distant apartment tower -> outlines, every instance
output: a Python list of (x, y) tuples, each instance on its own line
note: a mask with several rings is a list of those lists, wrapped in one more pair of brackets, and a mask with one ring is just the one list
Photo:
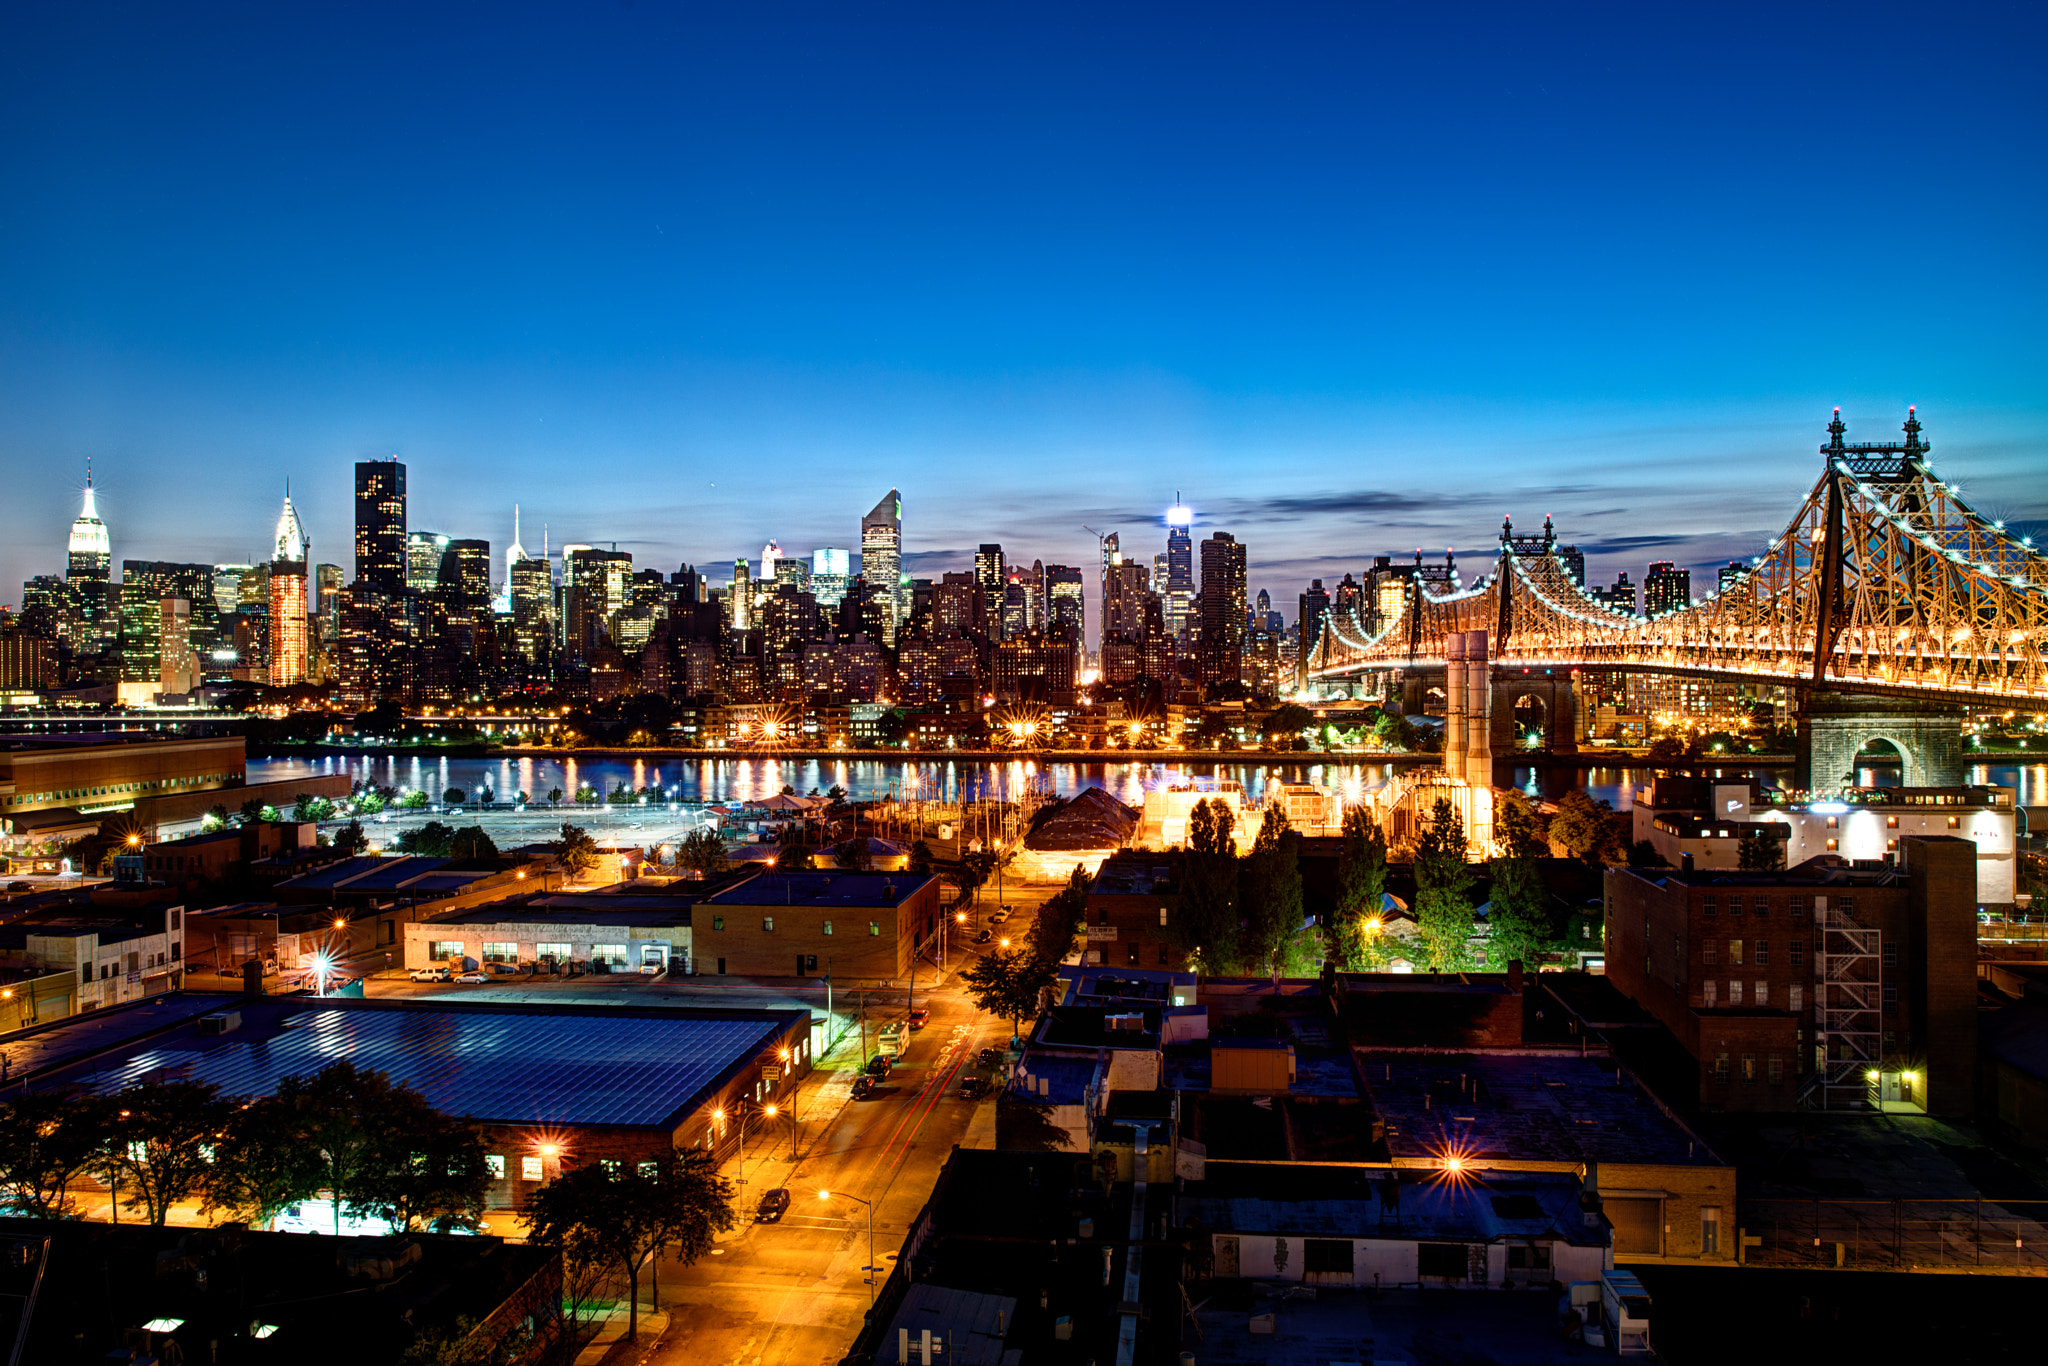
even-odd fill
[(191, 643), (192, 604), (184, 598), (166, 597), (159, 601), (159, 691), (168, 695), (183, 695), (193, 692), (199, 683), (199, 669)]
[(1629, 616), (1637, 615), (1637, 591), (1628, 574), (1624, 571), (1619, 573), (1613, 584), (1607, 589), (1590, 589), (1591, 596), (1613, 610)]
[(1653, 616), (1681, 609), (1689, 605), (1691, 600), (1690, 569), (1677, 568), (1671, 561), (1656, 561), (1648, 566), (1643, 587), (1644, 615)]
[(892, 488), (861, 521), (861, 572), (867, 605), (874, 613), (884, 646), (893, 647), (904, 614), (901, 591), (902, 556), (901, 500), (899, 491)]
[(1048, 565), (1044, 572), (1044, 617), (1047, 635), (1061, 637), (1078, 647), (1083, 640), (1085, 632), (1084, 573), (1080, 568), (1061, 565)]
[(1210, 687), (1240, 681), (1245, 637), (1247, 573), (1246, 549), (1228, 533), (1218, 531), (1201, 543), (1201, 611), (1199, 653), (1202, 681)]
[(395, 459), (355, 463), (355, 551), (357, 580), (393, 597), (400, 596), (407, 583), (406, 466)]
[(1297, 687), (1307, 682), (1309, 660), (1329, 616), (1330, 596), (1320, 579), (1315, 579), (1299, 598), (1298, 619), (1298, 652), (1296, 664)]
[(1745, 580), (1750, 574), (1751, 566), (1740, 561), (1732, 560), (1717, 570), (1717, 593), (1725, 594)]
[(1553, 552), (1558, 561), (1569, 573), (1573, 582), (1582, 586), (1585, 584), (1585, 558), (1581, 549), (1575, 545), (1562, 545), (1555, 547)]

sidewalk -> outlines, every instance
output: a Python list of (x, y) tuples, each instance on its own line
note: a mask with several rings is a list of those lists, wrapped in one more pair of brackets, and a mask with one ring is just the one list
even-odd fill
[[(595, 1337), (583, 1346), (575, 1357), (575, 1366), (599, 1366), (623, 1341), (628, 1328), (629, 1314), (626, 1305), (620, 1303), (608, 1312)], [(644, 1309), (639, 1313), (637, 1345), (644, 1350), (652, 1349), (666, 1331), (669, 1323), (669, 1312)]]
[[(792, 1184), (816, 1137), (826, 1132), (851, 1100), (851, 1084), (861, 1067), (861, 1041), (858, 1031), (848, 1031), (831, 1050), (816, 1060), (810, 1073), (800, 1084), (793, 1109), (799, 1125), (793, 1161), (789, 1119), (781, 1117), (761, 1130), (750, 1130), (743, 1164), (738, 1154), (721, 1166), (720, 1173), (740, 1183), (734, 1204), (743, 1221), (749, 1220), (760, 1193)], [(751, 1225), (744, 1221), (729, 1232), (715, 1235), (717, 1242), (741, 1236)]]

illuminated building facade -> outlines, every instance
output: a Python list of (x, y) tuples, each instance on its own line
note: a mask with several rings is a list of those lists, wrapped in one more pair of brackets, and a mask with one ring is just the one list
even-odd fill
[(1241, 681), (1245, 634), (1247, 575), (1246, 548), (1228, 533), (1218, 531), (1201, 543), (1201, 630), (1198, 651), (1203, 684), (1211, 687)]
[(359, 462), (355, 466), (355, 550), (357, 580), (395, 597), (407, 585), (409, 556), (406, 522), (406, 466), (395, 459)]
[(308, 680), (307, 561), (309, 543), (288, 493), (275, 533), (275, 557), (270, 564), (268, 604), (268, 682), (275, 687), (293, 686)]
[(89, 462), (81, 512), (71, 525), (67, 547), (68, 642), (76, 653), (96, 653), (112, 641), (113, 629), (111, 588), (111, 544), (108, 529), (97, 513), (95, 495)]
[(1166, 628), (1184, 642), (1193, 623), (1191, 619), (1195, 594), (1194, 561), (1191, 534), (1193, 511), (1181, 502), (1177, 493), (1176, 502), (1166, 513), (1168, 528), (1165, 578), (1154, 587), (1161, 594)]
[(893, 487), (861, 521), (861, 575), (883, 644), (892, 648), (904, 616), (901, 590), (902, 558), (901, 496)]

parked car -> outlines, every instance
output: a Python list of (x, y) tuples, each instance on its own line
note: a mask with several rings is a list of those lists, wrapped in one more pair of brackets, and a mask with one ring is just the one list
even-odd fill
[(492, 962), (484, 965), (483, 971), (494, 976), (516, 976), (521, 974), (521, 969), (515, 965), (506, 963)]
[(921, 1030), (929, 1023), (930, 1011), (925, 1008), (917, 1008), (909, 1011), (908, 1016), (909, 1027), (913, 1030)]
[(492, 980), (492, 975), (481, 970), (473, 970), (456, 975), (453, 980), (459, 983), (482, 984)]
[(6, 890), (10, 893), (18, 893), (32, 890), (32, 884), (26, 881), (17, 880), (9, 883)]
[(790, 1192), (785, 1188), (779, 1188), (762, 1193), (755, 1215), (755, 1223), (774, 1223), (779, 1221), (791, 1204)]
[(989, 916), (989, 924), (994, 925), (1001, 924), (1010, 918), (1010, 912), (1006, 909), (1000, 909)]
[(985, 944), (991, 942), (994, 937), (993, 931), (988, 929), (984, 929), (979, 932), (974, 943), (981, 944)]
[(894, 1065), (890, 1057), (883, 1054), (878, 1054), (871, 1058), (866, 1068), (867, 1074), (879, 1079), (886, 1079), (891, 1075)]
[(971, 1074), (962, 1077), (959, 1083), (958, 1094), (960, 1098), (970, 1100), (979, 1099), (989, 1090), (989, 1081), (980, 1075)]
[(661, 975), (665, 969), (660, 963), (650, 962), (643, 962), (639, 969), (640, 975), (655, 976)]
[(875, 1078), (866, 1074), (862, 1074), (856, 1077), (851, 1089), (851, 1098), (857, 1100), (865, 1099), (872, 1096), (876, 1088)]
[[(421, 968), (412, 969), (409, 974), (411, 980), (415, 982), (448, 982), (452, 980), (451, 970), (445, 966), (430, 966)], [(240, 968), (231, 969), (235, 975), (240, 975)]]
[(994, 1047), (983, 1047), (979, 1052), (977, 1058), (978, 1064), (983, 1067), (994, 1067), (1000, 1064), (1005, 1058), (1005, 1050)]

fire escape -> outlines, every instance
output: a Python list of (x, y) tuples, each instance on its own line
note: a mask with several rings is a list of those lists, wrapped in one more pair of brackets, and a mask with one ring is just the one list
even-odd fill
[(1829, 1109), (1877, 1108), (1878, 1085), (1874, 1079), (1881, 1060), (1881, 931), (1860, 925), (1841, 905), (1841, 897), (1831, 909), (1828, 896), (1814, 897), (1813, 922), (1816, 934), (1815, 1069), (1808, 1077), (1799, 1097), (1802, 1108)]

